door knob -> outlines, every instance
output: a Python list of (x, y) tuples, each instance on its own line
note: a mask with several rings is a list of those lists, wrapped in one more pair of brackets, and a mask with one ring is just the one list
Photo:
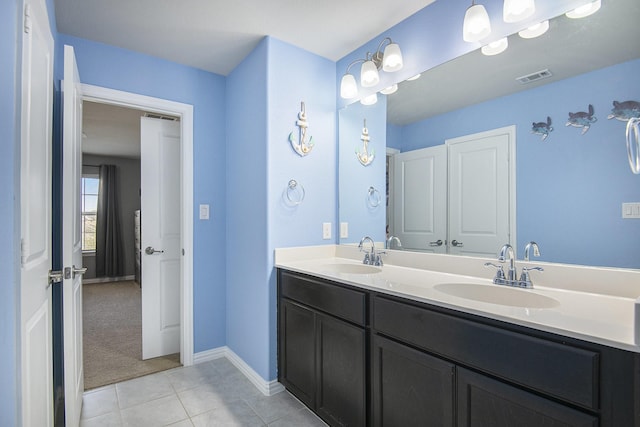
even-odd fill
[(441, 239), (438, 239), (438, 240), (434, 242), (435, 241), (429, 242), (429, 245), (433, 247), (437, 247), (442, 246), (443, 242)]
[(463, 246), (463, 242), (460, 242), (456, 240), (452, 240), (451, 243), (454, 247), (461, 247)]
[(87, 269), (83, 267), (79, 268), (78, 268), (74, 265), (71, 267), (66, 267), (64, 270), (64, 278), (67, 279), (75, 278), (77, 274), (78, 275), (82, 275), (86, 273)]
[(145, 253), (148, 255), (152, 255), (156, 253), (164, 253), (164, 250), (157, 250), (152, 247), (153, 246), (149, 246), (145, 248)]

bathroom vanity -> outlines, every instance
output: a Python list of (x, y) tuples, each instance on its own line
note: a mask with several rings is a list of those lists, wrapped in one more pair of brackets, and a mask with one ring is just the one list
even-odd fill
[[(539, 288), (535, 293), (519, 289), (498, 304), (482, 301), (481, 292), (467, 300), (458, 290), (452, 294), (438, 290), (437, 285), (463, 283), (470, 286), (491, 287), (488, 269), (483, 277), (388, 264), (376, 270), (357, 261), (358, 251), (343, 247), (335, 250), (349, 253), (319, 255), (317, 251), (305, 259), (305, 249), (277, 251), (278, 283), (278, 380), (292, 393), (332, 426), (557, 426), (640, 426), (640, 348), (635, 337), (635, 299), (631, 296), (586, 294), (580, 296), (576, 290)], [(482, 260), (456, 258), (461, 270), (470, 269), (474, 263), (481, 264)], [(413, 260), (433, 260), (426, 254), (413, 254)], [(614, 322), (631, 323), (623, 333)], [(447, 268), (445, 258), (439, 258), (440, 269)], [(638, 278), (632, 274), (622, 281)], [(528, 293), (542, 297), (529, 299)], [(619, 313), (628, 309), (630, 317)], [(600, 305), (600, 310), (594, 310), (592, 304)], [(608, 313), (606, 305), (614, 305)]]

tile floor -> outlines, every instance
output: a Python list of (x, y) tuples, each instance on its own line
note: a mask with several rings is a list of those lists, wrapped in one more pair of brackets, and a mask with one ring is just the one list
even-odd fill
[(188, 367), (181, 367), (85, 392), (83, 399), (81, 426), (165, 426), (186, 427), (225, 426), (321, 427), (326, 425), (316, 416), (286, 391), (268, 397), (263, 395), (226, 357)]

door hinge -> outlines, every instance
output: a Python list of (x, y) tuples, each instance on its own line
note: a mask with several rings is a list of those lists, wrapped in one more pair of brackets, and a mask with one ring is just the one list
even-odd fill
[(25, 6), (24, 13), (24, 32), (28, 34), (31, 32), (31, 24), (32, 26), (31, 19), (31, 6), (28, 2)]
[(21, 264), (25, 265), (24, 264), (26, 263), (27, 253), (27, 246), (28, 246), (24, 238), (21, 238), (20, 246), (21, 258)]

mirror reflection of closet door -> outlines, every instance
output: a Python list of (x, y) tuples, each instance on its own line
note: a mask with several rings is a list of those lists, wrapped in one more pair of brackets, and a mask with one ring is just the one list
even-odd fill
[(394, 178), (393, 183), (394, 205), (394, 224), (392, 233), (400, 239), (404, 249), (417, 250), (436, 253), (446, 253), (447, 211), (447, 153), (445, 145), (433, 147), (401, 153), (394, 156)]
[(507, 243), (513, 244), (515, 223), (512, 206), (515, 196), (515, 178), (512, 170), (513, 162), (511, 158), (515, 137), (515, 127), (512, 126), (453, 139), (445, 141), (448, 148), (449, 226), (449, 253), (462, 255), (494, 257), (501, 246)]

